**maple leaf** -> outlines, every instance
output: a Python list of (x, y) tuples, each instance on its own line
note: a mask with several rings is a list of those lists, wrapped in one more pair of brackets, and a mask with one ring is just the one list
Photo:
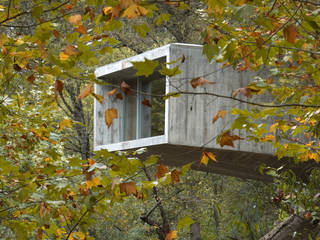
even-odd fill
[(264, 43), (264, 39), (260, 37), (256, 39), (256, 44), (258, 48), (258, 49), (262, 49), (262, 47)]
[(169, 231), (166, 235), (166, 236), (165, 240), (172, 240), (177, 238), (177, 231), (176, 230), (173, 230)]
[(100, 179), (99, 177), (95, 177), (95, 178), (90, 179), (92, 180), (87, 180), (86, 183), (88, 189), (92, 189), (90, 188), (100, 185)]
[(79, 53), (77, 52), (75, 47), (71, 45), (67, 45), (64, 50), (64, 53), (69, 56), (73, 56), (73, 55), (75, 56)]
[(91, 95), (100, 103), (102, 103), (104, 99), (104, 97), (98, 94), (96, 94), (92, 92)]
[(176, 169), (175, 169), (171, 171), (171, 181), (173, 186), (174, 184), (174, 182), (180, 182), (180, 178), (179, 177), (180, 172)]
[(113, 119), (118, 118), (118, 114), (117, 109), (113, 108), (110, 108), (106, 110), (105, 113), (105, 121), (109, 129), (112, 124), (113, 122)]
[(35, 76), (33, 74), (31, 75), (27, 78), (27, 82), (28, 81), (33, 84), (35, 80)]
[(62, 120), (59, 124), (59, 130), (58, 130), (59, 132), (63, 130), (64, 127), (67, 127), (71, 128), (72, 126), (72, 120), (70, 119), (66, 119)]
[(77, 97), (75, 101), (78, 102), (79, 99), (83, 99), (85, 98), (93, 92), (93, 83), (91, 83), (85, 87), (80, 93)]
[(63, 87), (64, 89), (64, 83), (62, 81), (57, 79), (55, 82), (55, 91), (60, 93), (62, 96)]
[(124, 92), (127, 97), (130, 93), (132, 91), (130, 89), (130, 85), (129, 85), (124, 81), (123, 81), (120, 86), (121, 88)]
[(221, 147), (225, 146), (229, 146), (234, 147), (234, 145), (233, 141), (236, 140), (242, 140), (243, 138), (238, 137), (240, 136), (235, 135), (231, 135), (230, 131), (228, 131), (224, 133), (223, 134), (219, 140), (219, 143)]
[(120, 193), (126, 193), (127, 197), (128, 196), (131, 194), (135, 195), (136, 197), (137, 195), (136, 184), (133, 182), (127, 182), (123, 183), (120, 183), (119, 188), (120, 186)]
[(137, 4), (133, 4), (126, 8), (126, 9), (123, 13), (121, 17), (127, 17), (129, 19), (133, 19), (139, 16), (143, 16), (147, 15), (148, 11), (147, 9)]
[(83, 17), (79, 14), (75, 14), (77, 15), (70, 16), (68, 19), (69, 23), (70, 23), (77, 26), (81, 22), (82, 18)]
[(232, 95), (233, 99), (235, 97), (240, 93), (245, 96), (249, 97), (250, 98), (252, 97), (251, 90), (250, 88), (240, 88), (236, 90), (235, 90), (233, 94)]
[(65, 61), (69, 59), (69, 55), (65, 54), (64, 52), (60, 52), (59, 57), (61, 61)]
[(203, 86), (207, 84), (215, 84), (215, 82), (210, 82), (209, 80), (205, 79), (202, 77), (197, 77), (193, 79), (190, 82), (193, 88), (197, 88), (199, 86)]
[(161, 163), (160, 163), (157, 169), (157, 173), (155, 174), (159, 180), (162, 176), (165, 176), (163, 175), (169, 171), (167, 169), (166, 166)]
[(118, 178), (114, 178), (112, 181), (112, 185), (111, 190), (113, 190), (115, 186), (115, 185), (119, 185), (121, 180), (121, 178), (117, 177)]
[(210, 159), (215, 162), (217, 162), (216, 157), (215, 159), (215, 155), (210, 152), (203, 152), (201, 157), (200, 159), (200, 163), (205, 164), (203, 165), (207, 165), (208, 164), (208, 160)]
[(58, 30), (54, 29), (53, 32), (53, 34), (57, 39), (60, 38), (60, 32)]
[(75, 27), (75, 31), (80, 32), (78, 33), (85, 34), (86, 32), (86, 30), (84, 26), (83, 25), (79, 25), (76, 29)]
[(107, 93), (108, 96), (112, 96), (113, 95), (117, 92), (117, 88), (116, 88), (112, 90)]
[(146, 98), (144, 98), (144, 100), (142, 102), (143, 105), (150, 107), (152, 107), (152, 105), (148, 99)]
[(215, 122), (220, 118), (224, 119), (223, 118), (225, 117), (226, 113), (226, 111), (224, 110), (219, 110), (215, 116), (212, 121), (214, 123)]
[(295, 24), (292, 24), (283, 29), (284, 38), (289, 42), (294, 44), (296, 42), (296, 38), (298, 34), (298, 30)]
[(47, 203), (43, 202), (40, 204), (40, 211), (39, 209), (40, 218), (43, 218), (50, 213), (52, 209), (51, 208)]

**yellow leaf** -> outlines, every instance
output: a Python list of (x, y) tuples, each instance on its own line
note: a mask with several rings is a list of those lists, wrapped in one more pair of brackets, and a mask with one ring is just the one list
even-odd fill
[(165, 240), (172, 240), (177, 238), (177, 231), (176, 230), (172, 230), (166, 234), (166, 236)]
[(141, 16), (145, 16), (148, 12), (149, 11), (145, 8), (137, 4), (133, 4), (129, 6), (124, 12), (122, 16), (123, 18), (126, 17), (130, 19), (137, 18), (135, 17)]
[(87, 188), (90, 189), (93, 187), (98, 186), (100, 183), (100, 178), (98, 177), (96, 177), (90, 180), (86, 181)]
[(108, 96), (112, 96), (113, 95), (117, 92), (117, 88), (116, 88), (112, 90), (107, 93)]
[(117, 109), (113, 108), (109, 108), (111, 109), (107, 109), (105, 112), (105, 121), (109, 129), (112, 124), (113, 122), (113, 119), (118, 118), (118, 114)]
[(70, 16), (68, 19), (69, 22), (74, 25), (79, 25), (80, 21), (81, 23), (82, 17), (80, 14), (75, 14), (77, 15)]
[(208, 163), (209, 158), (208, 157), (206, 153), (204, 152), (203, 152), (201, 157), (200, 162), (201, 163), (205, 165), (209, 164)]
[(268, 135), (266, 136), (262, 139), (261, 140), (262, 142), (271, 141), (275, 140), (275, 139), (274, 135)]
[(70, 55), (65, 54), (64, 52), (60, 52), (60, 56), (59, 54), (60, 58), (60, 60), (63, 61), (68, 60), (69, 56)]
[(271, 133), (275, 133), (276, 129), (276, 127), (280, 124), (276, 123), (271, 126), (270, 127), (270, 131)]
[(69, 240), (85, 240), (85, 234), (81, 232), (74, 232), (72, 233), (71, 233), (68, 239)]
[(217, 162), (217, 161), (214, 154), (210, 152), (205, 152), (208, 157), (213, 161)]
[(68, 127), (71, 128), (72, 126), (72, 120), (70, 119), (65, 119), (61, 121), (59, 125), (59, 130), (58, 130), (59, 132), (63, 130), (64, 127)]
[(79, 99), (83, 99), (85, 98), (92, 93), (93, 89), (93, 84), (91, 83), (85, 87), (80, 93), (77, 97), (76, 100), (77, 103)]

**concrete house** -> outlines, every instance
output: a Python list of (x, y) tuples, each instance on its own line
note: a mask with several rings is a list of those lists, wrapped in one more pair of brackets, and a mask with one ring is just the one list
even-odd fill
[[(229, 99), (203, 94), (191, 94), (195, 93), (217, 93), (222, 95), (231, 96), (232, 92), (240, 87), (244, 87), (251, 81), (255, 73), (244, 71), (240, 72), (229, 68), (223, 69), (220, 64), (213, 64), (202, 54), (203, 50), (201, 45), (174, 43), (110, 64), (97, 68), (95, 72), (96, 77), (106, 83), (101, 85), (95, 85), (95, 93), (104, 96), (105, 100), (101, 103), (94, 101), (94, 150), (105, 149), (112, 151), (127, 150), (148, 147), (148, 154), (161, 154), (161, 161), (168, 165), (175, 166), (180, 166), (192, 161), (199, 161), (203, 151), (209, 151), (216, 155), (217, 163), (209, 162), (208, 166), (201, 166), (197, 163), (193, 165), (195, 169), (246, 178), (261, 180), (268, 180), (268, 176), (259, 174), (259, 166), (263, 163), (280, 166), (280, 161), (275, 164), (271, 145), (245, 141), (235, 141), (235, 148), (227, 146), (222, 147), (216, 143), (216, 136), (228, 127), (235, 117), (227, 114), (224, 119), (220, 119), (213, 123), (212, 119), (219, 110), (228, 110), (234, 107), (247, 109), (249, 105)], [(168, 68), (173, 68), (178, 65), (182, 73), (171, 77), (162, 76), (158, 71), (147, 77), (136, 76), (136, 72), (131, 62), (144, 61), (145, 58), (151, 60), (157, 60), (159, 65), (176, 61), (176, 63), (167, 65)], [(126, 96), (123, 92), (119, 95), (106, 96), (108, 92), (115, 88), (120, 86), (123, 81), (129, 85), (132, 93)], [(105, 122), (105, 110), (114, 107), (118, 112), (118, 118), (114, 119), (109, 129)], [(198, 77), (202, 77), (216, 84), (209, 84), (195, 88), (191, 87), (190, 80)], [(178, 97), (171, 97), (164, 101), (162, 95), (180, 91), (187, 92)], [(233, 132), (236, 134), (241, 136), (240, 132)], [(180, 61), (183, 55), (184, 61)]]

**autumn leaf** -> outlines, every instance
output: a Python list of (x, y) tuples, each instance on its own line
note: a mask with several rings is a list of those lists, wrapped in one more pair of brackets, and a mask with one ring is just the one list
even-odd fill
[(132, 91), (130, 89), (130, 85), (129, 85), (124, 81), (123, 81), (120, 86), (121, 88), (124, 92), (127, 97), (130, 93)]
[(152, 107), (152, 105), (148, 99), (146, 98), (144, 98), (144, 100), (142, 102), (143, 105), (150, 107)]
[(116, 94), (116, 98), (120, 100), (123, 100), (123, 97), (121, 93), (117, 93), (119, 94)]
[(64, 53), (69, 56), (74, 56), (72, 55), (76, 56), (78, 53), (75, 47), (71, 45), (67, 45), (64, 50)]
[(96, 94), (92, 92), (91, 95), (100, 103), (102, 103), (104, 99), (104, 97), (98, 94)]
[(126, 193), (127, 197), (128, 196), (131, 194), (135, 195), (136, 197), (137, 195), (136, 184), (133, 182), (127, 182), (123, 183), (120, 183), (119, 188), (120, 186), (120, 193)]
[(58, 30), (54, 29), (53, 32), (53, 34), (57, 39), (60, 38), (60, 32)]
[(78, 33), (85, 34), (86, 32), (86, 30), (84, 26), (83, 25), (79, 25), (76, 29), (75, 27), (75, 31), (80, 32)]
[(31, 75), (27, 78), (27, 81), (33, 84), (35, 80), (35, 76), (33, 74)]
[(58, 130), (59, 132), (63, 130), (65, 126), (66, 127), (67, 127), (71, 128), (72, 126), (72, 120), (70, 119), (66, 119), (62, 120), (59, 124), (59, 130)]
[(262, 49), (262, 47), (264, 43), (264, 39), (260, 37), (256, 39), (256, 44), (258, 48), (258, 49)]
[(108, 7), (104, 7), (102, 11), (102, 13), (106, 16), (111, 15), (113, 10), (113, 8), (109, 6)]
[(109, 108), (111, 109), (107, 109), (105, 112), (105, 121), (109, 129), (112, 124), (113, 122), (113, 119), (118, 118), (118, 114), (117, 109), (113, 108)]
[(165, 240), (172, 240), (177, 238), (177, 231), (176, 230), (173, 230), (169, 231), (166, 235), (166, 236)]
[(232, 95), (233, 99), (234, 98), (240, 93), (245, 96), (249, 97), (250, 99), (252, 96), (251, 89), (249, 88), (240, 88), (236, 90), (235, 90), (233, 94)]
[(307, 212), (306, 212), (304, 216), (307, 221), (310, 221), (312, 219), (312, 215), (309, 211)]
[(133, 4), (127, 8), (123, 13), (121, 17), (123, 18), (126, 17), (129, 19), (133, 19), (139, 16), (143, 16), (147, 15), (148, 11), (147, 9), (137, 4)]
[(224, 133), (219, 140), (219, 143), (221, 147), (225, 146), (229, 146), (234, 147), (234, 145), (233, 141), (236, 140), (242, 140), (243, 138), (238, 137), (240, 136), (235, 135), (231, 135), (230, 131), (228, 131)]
[(59, 57), (61, 61), (65, 61), (69, 59), (69, 55), (65, 54), (64, 52), (60, 52)]
[(292, 24), (283, 29), (284, 39), (293, 44), (296, 42), (296, 38), (298, 34), (298, 30), (295, 24)]
[(62, 81), (57, 79), (55, 82), (55, 91), (60, 93), (62, 96), (63, 87), (64, 89), (64, 83)]
[(117, 88), (116, 88), (112, 90), (107, 93), (108, 96), (112, 96), (113, 95), (117, 92)]
[(90, 188), (100, 185), (100, 179), (99, 177), (95, 177), (90, 180), (87, 180), (86, 183), (88, 189), (92, 189)]
[(85, 98), (93, 92), (93, 83), (91, 83), (85, 87), (80, 93), (77, 97), (76, 100), (77, 103), (79, 99), (83, 99)]
[(155, 174), (159, 180), (162, 176), (165, 176), (163, 175), (169, 171), (167, 169), (166, 166), (161, 163), (160, 163), (157, 169), (157, 173)]
[(174, 184), (174, 182), (180, 182), (180, 178), (179, 177), (180, 172), (176, 169), (175, 169), (171, 171), (171, 181), (173, 186)]
[(51, 212), (51, 208), (47, 203), (43, 202), (40, 204), (40, 211), (39, 209), (40, 218), (43, 218)]
[(209, 84), (215, 84), (215, 82), (210, 82), (209, 80), (205, 79), (202, 77), (197, 77), (193, 79), (190, 82), (193, 88), (197, 88), (199, 86), (203, 86)]
[(76, 26), (79, 25), (80, 21), (81, 23), (82, 17), (80, 14), (75, 14), (77, 15), (70, 16), (68, 19), (69, 23), (70, 23)]
[(210, 159), (215, 162), (217, 162), (216, 157), (215, 159), (215, 155), (210, 152), (203, 152), (201, 157), (200, 159), (200, 163), (205, 164), (203, 165), (207, 165), (208, 164), (208, 160)]
[(224, 110), (219, 110), (215, 116), (212, 121), (214, 123), (215, 122), (220, 118), (222, 118), (222, 120), (225, 116), (227, 112)]

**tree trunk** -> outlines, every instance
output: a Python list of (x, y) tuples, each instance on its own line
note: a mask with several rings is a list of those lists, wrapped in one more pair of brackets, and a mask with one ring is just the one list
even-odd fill
[(283, 222), (276, 226), (276, 227), (263, 237), (259, 239), (262, 240), (288, 240), (295, 239), (304, 240), (315, 239), (316, 236), (319, 236), (320, 232), (320, 226), (317, 221), (307, 220), (304, 216), (304, 214), (295, 215), (297, 214), (293, 215), (292, 215), (287, 219)]
[(194, 223), (190, 225), (190, 240), (201, 240), (200, 224), (198, 222), (194, 222)]

